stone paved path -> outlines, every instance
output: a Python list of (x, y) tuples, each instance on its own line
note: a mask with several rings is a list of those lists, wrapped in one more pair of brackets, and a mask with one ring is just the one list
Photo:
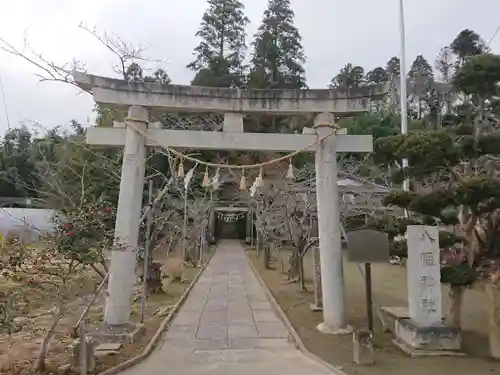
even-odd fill
[(129, 375), (193, 375), (197, 374), (216, 375), (264, 375), (282, 372), (288, 375), (325, 375), (330, 373), (303, 355), (288, 339), (288, 333), (285, 326), (272, 309), (271, 305), (257, 279), (251, 270), (241, 245), (235, 241), (223, 241), (219, 245), (214, 256), (165, 334), (161, 346), (147, 360), (136, 366), (125, 371)]

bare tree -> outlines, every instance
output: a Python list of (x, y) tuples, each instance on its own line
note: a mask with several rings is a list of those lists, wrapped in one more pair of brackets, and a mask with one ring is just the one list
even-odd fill
[(306, 290), (304, 274), (303, 259), (307, 252), (317, 242), (317, 235), (313, 237), (312, 232), (317, 224), (316, 199), (315, 195), (310, 187), (305, 191), (294, 191), (293, 188), (285, 192), (285, 220), (286, 236), (290, 241), (292, 245), (292, 253), (289, 260), (289, 279), (300, 282), (302, 290)]

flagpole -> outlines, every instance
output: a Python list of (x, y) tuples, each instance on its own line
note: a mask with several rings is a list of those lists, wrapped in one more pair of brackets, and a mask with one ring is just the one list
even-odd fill
[[(400, 96), (401, 128), (401, 134), (407, 134), (408, 130), (408, 120), (407, 97), (406, 63), (406, 47), (405, 32), (404, 13), (403, 0), (399, 0), (399, 17), (400, 39)], [(409, 180), (405, 179), (403, 183), (403, 191), (409, 191)], [(402, 163), (404, 168), (408, 167), (408, 159), (403, 159)]]

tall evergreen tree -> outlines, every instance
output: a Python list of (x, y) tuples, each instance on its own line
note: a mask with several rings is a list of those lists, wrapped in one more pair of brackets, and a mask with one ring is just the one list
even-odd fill
[(463, 29), (457, 36), (450, 45), (451, 50), (456, 54), (457, 58), (457, 65), (460, 66), (467, 60), (471, 57), (477, 55), (487, 52), (487, 48), (485, 43), (477, 33), (472, 30), (468, 29)]
[(434, 74), (431, 66), (428, 62), (424, 57), (423, 55), (418, 55), (412, 64), (409, 71), (408, 76), (410, 78), (414, 78), (418, 76), (427, 77), (433, 77)]
[(126, 69), (124, 73), (124, 78), (130, 81), (147, 82), (155, 82), (163, 84), (170, 84), (171, 82), (170, 78), (167, 72), (159, 67), (151, 76), (148, 75), (144, 76), (144, 71), (142, 67), (137, 63), (133, 61)]
[(331, 88), (350, 88), (359, 87), (365, 84), (365, 79), (364, 68), (360, 66), (354, 66), (350, 63), (346, 64), (336, 76), (332, 78), (330, 85)]
[(208, 8), (202, 18), (201, 26), (196, 35), (202, 39), (200, 43), (194, 50), (195, 58), (187, 67), (197, 73), (192, 84), (222, 87), (229, 87), (238, 86), (242, 83), (244, 75), (244, 66), (243, 62), (246, 49), (246, 33), (245, 28), (249, 22), (248, 18), (244, 15), (244, 6), (240, 0), (208, 0)]
[(262, 23), (257, 32), (253, 44), (253, 53), (251, 61), (251, 69), (248, 81), (249, 87), (260, 88), (281, 88), (298, 89), (306, 87), (305, 71), (303, 65), (305, 58), (300, 34), (294, 23), (295, 14), (291, 7), (290, 0), (270, 0), (264, 14)]
[(388, 74), (384, 68), (380, 67), (377, 67), (367, 73), (366, 74), (365, 81), (369, 84), (375, 84), (384, 82), (388, 80)]
[(440, 75), (439, 79), (443, 82), (447, 84), (449, 83), (453, 75), (454, 71), (454, 67), (455, 57), (450, 47), (446, 46), (440, 50), (435, 62), (435, 67)]
[(422, 119), (426, 112), (432, 112), (433, 121), (434, 123), (439, 107), (439, 98), (438, 93), (435, 89), (434, 73), (432, 67), (422, 55), (418, 55), (412, 64), (408, 73), (408, 91), (410, 95), (410, 101), (416, 104), (416, 116), (418, 119)]
[(398, 57), (394, 56), (395, 57), (390, 58), (386, 65), (386, 71), (389, 77), (389, 79), (394, 79), (400, 75), (400, 60)]

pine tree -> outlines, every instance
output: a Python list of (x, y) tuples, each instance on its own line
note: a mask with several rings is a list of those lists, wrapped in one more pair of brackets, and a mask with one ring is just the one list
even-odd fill
[(306, 87), (305, 71), (303, 65), (305, 58), (300, 34), (294, 23), (295, 14), (291, 7), (290, 0), (270, 0), (264, 14), (262, 22), (257, 32), (253, 44), (253, 53), (251, 61), (251, 70), (248, 79), (249, 86), (255, 88), (269, 88), (298, 89)]
[(248, 18), (244, 15), (244, 6), (240, 0), (208, 0), (208, 8), (202, 18), (201, 26), (196, 35), (202, 39), (200, 43), (194, 50), (195, 58), (187, 67), (197, 73), (192, 84), (222, 87), (230, 87), (239, 86), (243, 80), (244, 74), (244, 66), (243, 62), (246, 49), (246, 33), (245, 28), (249, 22)]

